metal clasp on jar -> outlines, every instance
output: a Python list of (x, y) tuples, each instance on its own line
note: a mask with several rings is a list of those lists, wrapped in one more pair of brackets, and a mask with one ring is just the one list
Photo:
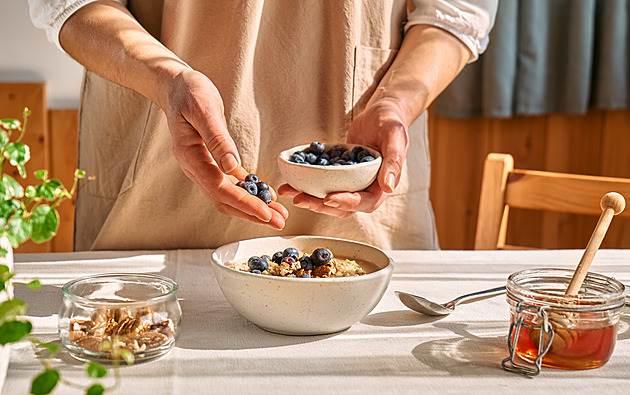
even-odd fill
[[(517, 304), (513, 322), (510, 325), (507, 344), (508, 342), (509, 357), (502, 361), (502, 366), (504, 370), (529, 376), (535, 376), (539, 374), (541, 370), (542, 359), (549, 350), (553, 341), (554, 331), (548, 317), (546, 310), (546, 306), (528, 306), (521, 301)], [(515, 363), (516, 349), (521, 329), (531, 327), (531, 329), (541, 331), (538, 344), (538, 353), (533, 363), (533, 367), (526, 365)], [(534, 311), (541, 320), (542, 325), (538, 326), (534, 326), (525, 322), (525, 314), (522, 313), (527, 310)]]

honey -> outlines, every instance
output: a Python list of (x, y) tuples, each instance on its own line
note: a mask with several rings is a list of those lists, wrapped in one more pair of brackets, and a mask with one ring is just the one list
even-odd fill
[(616, 342), (618, 321), (625, 302), (624, 285), (612, 278), (593, 273), (588, 274), (577, 296), (564, 296), (574, 271), (561, 269), (530, 269), (512, 274), (507, 280), (507, 300), (510, 307), (510, 332), (508, 338), (508, 348), (511, 356), (503, 361), (503, 367), (507, 370), (528, 375), (537, 375), (542, 367), (570, 370), (594, 369), (603, 365), (611, 358)]
[[(597, 368), (605, 364), (609, 359), (615, 347), (617, 332), (617, 325), (609, 325), (599, 328), (554, 328), (554, 338), (549, 349), (542, 359), (541, 366), (569, 370), (577, 370)], [(538, 354), (538, 346), (541, 333), (539, 329), (533, 329), (536, 325), (529, 321), (521, 328), (516, 345), (516, 354), (526, 361), (533, 363)], [(544, 335), (543, 341), (546, 343), (551, 335)], [(512, 313), (511, 323), (515, 321)]]

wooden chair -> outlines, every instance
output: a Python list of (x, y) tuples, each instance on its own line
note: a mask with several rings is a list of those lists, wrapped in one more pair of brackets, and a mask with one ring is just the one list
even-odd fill
[[(630, 179), (528, 170), (514, 169), (514, 160), (510, 154), (490, 153), (485, 161), (481, 190), (474, 248), (476, 250), (513, 249), (520, 247), (505, 244), (508, 218), (510, 207), (517, 208), (599, 216), (601, 214), (600, 201), (607, 192), (618, 192), (628, 201), (630, 197)], [(621, 217), (630, 217), (630, 207), (617, 216)]]

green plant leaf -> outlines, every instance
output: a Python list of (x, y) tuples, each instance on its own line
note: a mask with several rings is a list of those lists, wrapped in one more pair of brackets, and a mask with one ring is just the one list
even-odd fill
[(37, 191), (37, 196), (45, 199), (50, 201), (54, 200), (57, 196), (57, 190), (63, 186), (61, 182), (55, 178), (51, 180), (44, 181), (38, 185), (36, 189)]
[(76, 169), (74, 173), (74, 175), (75, 177), (80, 179), (84, 178), (86, 174), (85, 171), (78, 169)]
[(25, 163), (30, 159), (30, 150), (28, 146), (22, 143), (16, 142), (14, 143), (10, 143), (5, 146), (5, 152), (4, 154), (7, 159), (9, 159), (10, 163), (17, 168), (21, 176), (24, 178), (26, 177)]
[(17, 129), (21, 126), (21, 122), (19, 120), (15, 119), (1, 119), (0, 122), (1, 125), (8, 129)]
[(33, 380), (31, 390), (31, 394), (36, 395), (43, 395), (51, 393), (57, 384), (59, 380), (60, 376), (58, 370), (48, 369), (41, 373)]
[(57, 211), (49, 206), (45, 205), (39, 205), (31, 214), (30, 222), (32, 226), (31, 238), (35, 242), (40, 243), (48, 240), (55, 236), (56, 234), (59, 222), (59, 215)]
[(12, 272), (11, 272), (8, 266), (4, 265), (0, 265), (0, 291), (1, 291), (5, 290), (6, 286), (5, 284), (16, 274)]
[(19, 299), (9, 299), (0, 304), (0, 323), (15, 320), (19, 316), (23, 316), (26, 312), (26, 303)]
[(41, 282), (38, 280), (40, 279), (35, 279), (33, 280), (26, 285), (31, 289), (35, 291), (39, 290), (41, 287)]
[(35, 171), (34, 174), (37, 179), (45, 180), (46, 179), (48, 175), (48, 171), (46, 170), (37, 170), (39, 171)]
[(101, 378), (106, 376), (107, 374), (107, 370), (101, 365), (95, 362), (89, 362), (86, 368), (87, 375), (92, 378)]
[(32, 224), (20, 217), (14, 217), (9, 221), (8, 226), (7, 237), (14, 248), (16, 248), (22, 243), (28, 239), (31, 235), (32, 229)]
[(99, 395), (103, 394), (105, 390), (104, 389), (102, 385), (98, 384), (94, 384), (88, 388), (86, 392), (86, 395)]
[(7, 174), (3, 174), (0, 183), (0, 199), (7, 201), (14, 198), (22, 198), (24, 195), (24, 190), (20, 184), (13, 178)]
[(16, 342), (20, 340), (29, 334), (32, 329), (32, 324), (27, 321), (20, 321), (14, 320), (5, 322), (0, 326), (0, 344), (3, 345)]
[(9, 137), (8, 133), (3, 129), (0, 129), (0, 150), (4, 148), (9, 141), (10, 140)]
[(46, 343), (39, 341), (35, 340), (35, 341), (37, 345), (46, 349), (53, 353), (57, 352), (60, 348), (60, 346), (52, 343)]

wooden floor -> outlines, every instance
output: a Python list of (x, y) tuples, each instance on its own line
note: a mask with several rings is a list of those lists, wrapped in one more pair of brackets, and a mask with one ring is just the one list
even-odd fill
[[(435, 211), (441, 247), (445, 249), (473, 249), (479, 193), (484, 159), (489, 152), (501, 152), (513, 154), (516, 168), (522, 168), (630, 178), (630, 110), (615, 111), (592, 111), (585, 115), (551, 115), (502, 119), (477, 118), (469, 119), (451, 119), (431, 116), (429, 120), (432, 162), (432, 184), (431, 195)], [(78, 112), (75, 108), (47, 110), (46, 101), (46, 87), (44, 83), (0, 83), (0, 118), (21, 118), (23, 107), (28, 106), (32, 112), (24, 142), (31, 146), (32, 157), (27, 168), (30, 174), (37, 169), (48, 168), (51, 175), (69, 186), (76, 166)], [(507, 243), (547, 248), (584, 248), (598, 218), (549, 213), (535, 213), (512, 210)], [(73, 201), (60, 206), (61, 225), (57, 236), (50, 242), (42, 244), (26, 243), (17, 252), (63, 252), (72, 250), (73, 214)], [(630, 248), (630, 220), (615, 218), (602, 246), (608, 248)], [(30, 177), (27, 182), (35, 181)]]

